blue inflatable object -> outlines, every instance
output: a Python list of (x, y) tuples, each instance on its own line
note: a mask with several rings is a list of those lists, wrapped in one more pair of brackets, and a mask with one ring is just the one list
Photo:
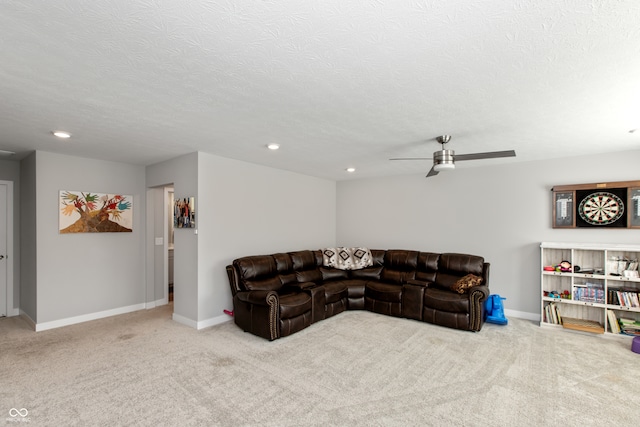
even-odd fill
[(504, 314), (504, 309), (502, 301), (506, 299), (496, 294), (492, 294), (486, 299), (485, 304), (486, 322), (503, 325), (507, 325), (508, 321)]

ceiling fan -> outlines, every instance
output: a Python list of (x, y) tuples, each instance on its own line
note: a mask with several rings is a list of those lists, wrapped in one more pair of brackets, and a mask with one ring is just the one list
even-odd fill
[[(506, 157), (515, 157), (516, 155), (514, 150), (499, 151), (456, 155), (453, 150), (444, 149), (444, 145), (450, 141), (451, 137), (450, 135), (443, 135), (436, 138), (438, 143), (442, 144), (442, 150), (433, 153), (433, 166), (426, 176), (427, 177), (435, 176), (441, 171), (455, 169), (455, 161), (460, 161), (497, 158)], [(429, 158), (393, 158), (389, 160), (429, 160)]]

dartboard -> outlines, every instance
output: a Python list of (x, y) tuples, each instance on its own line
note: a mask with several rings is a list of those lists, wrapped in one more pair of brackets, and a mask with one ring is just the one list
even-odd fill
[(583, 198), (578, 207), (579, 214), (582, 219), (589, 224), (596, 225), (603, 225), (610, 224), (621, 218), (624, 212), (624, 204), (621, 198), (609, 192), (595, 192)]

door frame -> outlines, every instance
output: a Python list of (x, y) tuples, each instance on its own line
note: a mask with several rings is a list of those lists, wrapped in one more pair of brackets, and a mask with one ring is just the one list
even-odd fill
[(13, 187), (15, 182), (11, 181), (0, 180), (0, 185), (6, 185), (7, 188), (6, 219), (7, 252), (5, 256), (6, 266), (6, 317), (19, 315), (19, 310), (13, 306), (14, 292), (14, 274), (13, 267), (14, 263), (13, 259), (15, 254), (13, 254), (14, 242), (14, 219), (13, 215), (14, 207), (14, 189)]

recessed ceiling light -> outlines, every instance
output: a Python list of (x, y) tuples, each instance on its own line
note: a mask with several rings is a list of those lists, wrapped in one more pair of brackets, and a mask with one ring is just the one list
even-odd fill
[(59, 138), (66, 139), (71, 137), (71, 135), (69, 132), (63, 131), (52, 131), (53, 135)]
[(354, 167), (350, 167), (345, 170), (350, 173), (356, 172), (355, 171), (356, 169)]
[(267, 149), (268, 148), (271, 150), (278, 150), (280, 148), (279, 144), (273, 143), (271, 143), (267, 145)]

